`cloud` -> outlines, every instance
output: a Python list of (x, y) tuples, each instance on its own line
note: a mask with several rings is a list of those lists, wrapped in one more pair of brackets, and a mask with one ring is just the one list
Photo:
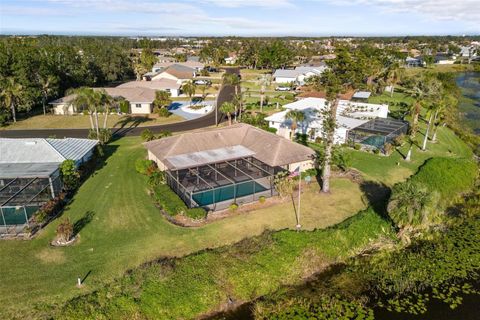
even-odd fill
[(203, 3), (211, 4), (216, 6), (229, 8), (250, 7), (256, 7), (269, 8), (273, 9), (274, 8), (279, 8), (294, 7), (294, 4), (289, 0), (202, 0)]
[(480, 24), (480, 2), (477, 0), (353, 0), (349, 1), (341, 0), (329, 0), (330, 4), (343, 5), (366, 5), (381, 8), (384, 12), (391, 13), (415, 13), (427, 17), (432, 20), (445, 21), (452, 21), (475, 22)]

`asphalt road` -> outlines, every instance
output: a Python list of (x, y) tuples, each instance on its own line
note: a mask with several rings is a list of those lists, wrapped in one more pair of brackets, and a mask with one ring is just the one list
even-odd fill
[[(235, 90), (234, 86), (227, 85), (221, 87), (218, 94), (214, 111), (200, 118), (170, 124), (142, 127), (137, 126), (141, 122), (131, 124), (122, 128), (112, 128), (113, 134), (117, 136), (139, 136), (143, 130), (147, 128), (156, 133), (163, 131), (179, 132), (198, 129), (214, 125), (216, 120), (215, 113), (218, 113), (218, 122), (226, 121), (224, 115), (219, 112), (218, 108), (224, 102), (232, 100)], [(47, 138), (53, 136), (57, 138), (69, 137), (78, 138), (86, 138), (90, 129), (29, 129), (27, 130), (0, 130), (0, 137), (9, 138)], [(225, 72), (239, 74), (239, 68), (227, 68)]]

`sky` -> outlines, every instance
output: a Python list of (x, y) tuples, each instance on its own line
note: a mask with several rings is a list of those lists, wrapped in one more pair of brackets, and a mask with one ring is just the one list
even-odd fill
[(225, 0), (32, 0), (0, 0), (0, 34), (46, 34), (90, 35), (167, 36), (340, 36), (445, 35), (480, 34), (480, 0)]

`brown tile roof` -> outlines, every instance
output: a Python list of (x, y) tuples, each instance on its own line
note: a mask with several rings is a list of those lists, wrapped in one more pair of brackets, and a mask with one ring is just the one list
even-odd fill
[(198, 131), (185, 133), (180, 135), (160, 139), (144, 143), (144, 146), (161, 161), (168, 157), (177, 155), (241, 145), (255, 152), (254, 157), (263, 162), (271, 166), (281, 166), (311, 159), (315, 153), (312, 149), (289, 140), (274, 134), (247, 124), (239, 123), (228, 127), (209, 129), (205, 129)]
[(142, 81), (132, 81), (124, 83), (116, 87), (119, 88), (147, 88), (157, 90), (175, 89), (179, 89), (181, 85), (176, 82), (178, 81), (163, 78), (158, 80), (148, 81), (140, 80)]
[(165, 69), (163, 72), (170, 74), (174, 76), (179, 79), (192, 79), (195, 71), (193, 68), (188, 67), (176, 64), (174, 64)]

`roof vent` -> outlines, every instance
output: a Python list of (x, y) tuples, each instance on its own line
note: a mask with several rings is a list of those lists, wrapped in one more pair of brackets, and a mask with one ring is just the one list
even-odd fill
[(30, 146), (35, 145), (38, 143), (35, 141), (26, 141), (25, 144), (26, 145)]

